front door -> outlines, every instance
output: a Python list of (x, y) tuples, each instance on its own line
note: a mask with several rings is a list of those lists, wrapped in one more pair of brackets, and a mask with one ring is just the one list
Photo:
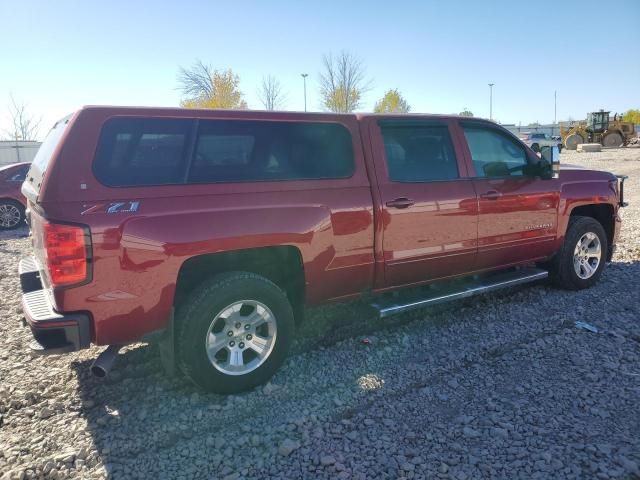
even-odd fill
[(541, 179), (536, 158), (513, 136), (499, 128), (484, 123), (462, 122), (462, 129), (467, 146), (468, 167), (472, 175), (479, 201), (478, 248), (477, 269), (488, 269), (541, 258), (552, 254), (556, 237), (559, 194), (559, 181), (554, 179)]
[(392, 119), (383, 120), (370, 124), (375, 166), (382, 205), (382, 241), (386, 287), (412, 284), (472, 271), (475, 265), (477, 229), (477, 201), (472, 180), (467, 178), (461, 148), (453, 142), (450, 130), (452, 122)]

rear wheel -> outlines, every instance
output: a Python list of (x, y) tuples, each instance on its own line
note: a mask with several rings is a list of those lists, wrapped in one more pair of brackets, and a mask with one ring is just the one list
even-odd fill
[(17, 228), (24, 224), (25, 216), (25, 208), (19, 203), (12, 200), (0, 200), (0, 230), (9, 230)]
[(577, 290), (587, 288), (595, 284), (601, 275), (604, 268), (608, 246), (606, 234), (601, 224), (593, 218), (589, 217), (576, 216), (571, 217), (563, 245), (552, 262), (551, 275), (554, 282), (559, 287), (571, 290)]
[(221, 393), (235, 393), (249, 389), (268, 381), (285, 359), (294, 330), (293, 312), (285, 293), (268, 279), (248, 272), (232, 272), (213, 277), (198, 288), (179, 306), (176, 314), (178, 361), (182, 372), (197, 385), (205, 390)]
[(615, 132), (610, 132), (603, 137), (602, 144), (605, 147), (619, 147), (623, 145), (623, 138), (619, 133)]

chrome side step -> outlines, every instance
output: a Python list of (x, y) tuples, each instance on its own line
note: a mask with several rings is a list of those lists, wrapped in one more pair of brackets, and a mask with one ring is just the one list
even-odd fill
[(548, 278), (548, 271), (531, 267), (505, 272), (496, 273), (489, 276), (474, 278), (453, 285), (434, 286), (425, 291), (419, 296), (415, 294), (409, 297), (401, 298), (394, 298), (389, 302), (383, 300), (370, 304), (374, 309), (378, 311), (379, 317), (382, 318), (420, 308), (427, 306), (465, 298), (492, 291)]

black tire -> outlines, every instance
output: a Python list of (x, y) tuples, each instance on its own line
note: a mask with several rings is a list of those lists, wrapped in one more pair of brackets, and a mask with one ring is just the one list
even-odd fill
[(0, 221), (0, 230), (11, 230), (19, 228), (25, 225), (25, 209), (23, 205), (16, 201), (9, 199), (2, 199), (0, 202), (0, 215), (2, 215), (4, 209), (10, 209), (17, 212), (19, 216), (16, 223), (8, 226), (4, 225), (2, 221)]
[[(286, 294), (277, 286), (269, 280), (256, 274), (245, 272), (230, 272), (214, 276), (204, 282), (195, 290), (178, 306), (176, 314), (176, 342), (178, 366), (185, 375), (198, 386), (207, 391), (225, 394), (243, 392), (268, 381), (282, 364), (287, 355), (294, 330), (294, 315)], [(248, 373), (232, 375), (220, 371), (209, 358), (205, 344), (209, 329), (215, 317), (229, 306), (240, 301), (256, 301), (265, 305), (273, 314), (277, 328), (273, 348), (262, 364)]]
[[(551, 263), (551, 269), (550, 273), (553, 282), (557, 287), (570, 290), (578, 290), (588, 288), (594, 285), (599, 279), (605, 266), (608, 249), (608, 240), (604, 229), (600, 223), (592, 217), (575, 216), (570, 218), (564, 242), (560, 250)], [(601, 250), (599, 263), (594, 273), (588, 278), (581, 278), (574, 267), (574, 251), (580, 239), (589, 232), (594, 233), (598, 238)]]

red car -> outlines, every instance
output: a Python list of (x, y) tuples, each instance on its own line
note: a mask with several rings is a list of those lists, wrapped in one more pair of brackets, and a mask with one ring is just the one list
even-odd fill
[(17, 228), (24, 225), (26, 203), (26, 199), (21, 192), (21, 187), (24, 180), (29, 169), (30, 163), (17, 163), (4, 166), (0, 166), (0, 230), (8, 230)]
[[(23, 312), (34, 336), (33, 349), (43, 353), (60, 353), (98, 345), (110, 345), (94, 363), (93, 372), (105, 376), (122, 344), (141, 341), (159, 343), (163, 362), (169, 371), (176, 366), (202, 389), (236, 393), (267, 381), (283, 361), (306, 306), (358, 298), (372, 298), (372, 306), (381, 316), (548, 277), (563, 289), (583, 289), (595, 284), (612, 255), (620, 227), (619, 207), (623, 206), (623, 183), (611, 173), (576, 169), (558, 170), (557, 151), (549, 147), (538, 156), (511, 133), (492, 122), (466, 117), (423, 115), (368, 115), (103, 107), (87, 107), (56, 123), (41, 147), (21, 189), (28, 199), (34, 256), (20, 261)], [(429, 289), (404, 289), (429, 284)], [(404, 288), (400, 295), (386, 294)]]

